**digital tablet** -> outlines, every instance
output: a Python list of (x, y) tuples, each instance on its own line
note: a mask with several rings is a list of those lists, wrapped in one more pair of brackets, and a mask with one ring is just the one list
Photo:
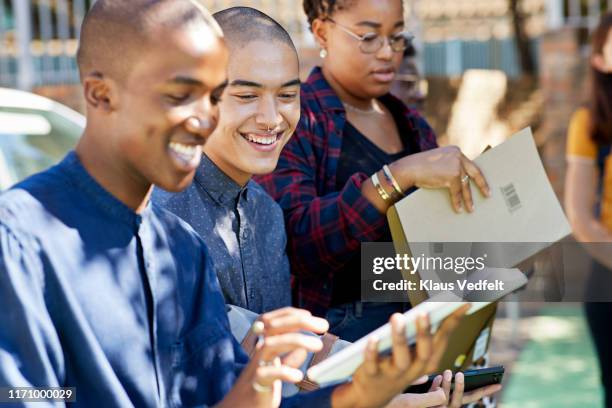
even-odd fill
[[(350, 346), (329, 357), (320, 363), (310, 368), (307, 372), (309, 379), (322, 385), (346, 381), (363, 362), (365, 349), (370, 338), (375, 336), (378, 340), (379, 353), (389, 352), (392, 344), (391, 333), (391, 325), (387, 323), (354, 343)], [(416, 340), (416, 320), (420, 315), (425, 314), (429, 316), (432, 333), (436, 331), (441, 322), (465, 303), (457, 295), (450, 293), (444, 293), (435, 296), (404, 313), (406, 321), (406, 335), (410, 344), (414, 344)], [(472, 302), (467, 314), (471, 314), (487, 306), (491, 302)]]

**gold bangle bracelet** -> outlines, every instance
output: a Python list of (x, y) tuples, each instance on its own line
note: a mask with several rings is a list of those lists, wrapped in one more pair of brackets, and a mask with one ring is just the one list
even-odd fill
[(388, 165), (385, 164), (383, 167), (383, 172), (385, 176), (387, 181), (392, 185), (395, 191), (400, 197), (404, 197), (404, 194), (399, 185), (399, 184), (395, 178), (394, 178)]
[(385, 201), (387, 201), (391, 198), (387, 192), (382, 186), (378, 177), (378, 173), (375, 173), (371, 176), (371, 180), (373, 184), (381, 198)]

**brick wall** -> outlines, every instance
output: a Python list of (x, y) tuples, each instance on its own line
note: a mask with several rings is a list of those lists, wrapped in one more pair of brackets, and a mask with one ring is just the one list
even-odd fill
[(588, 66), (586, 60), (582, 55), (577, 30), (569, 28), (565, 28), (558, 31), (550, 32), (543, 36), (540, 51), (541, 70), (540, 75), (540, 86), (545, 99), (542, 124), (536, 135), (541, 149), (541, 155), (552, 185), (558, 195), (562, 198), (565, 172), (565, 150), (567, 129), (571, 115), (585, 100)]

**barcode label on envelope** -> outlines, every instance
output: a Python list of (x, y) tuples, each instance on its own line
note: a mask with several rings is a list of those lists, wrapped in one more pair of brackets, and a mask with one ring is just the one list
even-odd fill
[(511, 183), (501, 188), (502, 193), (508, 209), (511, 213), (517, 210), (522, 206), (520, 198), (517, 192), (513, 183)]

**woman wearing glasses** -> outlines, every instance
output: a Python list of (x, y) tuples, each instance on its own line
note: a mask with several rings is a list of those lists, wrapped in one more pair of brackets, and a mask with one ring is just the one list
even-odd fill
[(301, 119), (295, 134), (285, 147), (275, 173), (257, 179), (279, 203), (284, 210), (288, 237), (288, 251), (291, 262), (295, 303), (329, 320), (332, 332), (349, 341), (355, 340), (386, 322), (391, 314), (405, 309), (406, 305), (395, 303), (362, 303), (360, 289), (360, 246), (361, 242), (392, 241), (384, 213), (394, 202), (417, 187), (449, 189), (451, 206), (458, 212), (473, 210), (469, 180), (476, 184), (483, 194), (488, 195), (488, 187), (480, 170), (455, 147), (438, 148), (433, 132), (424, 119), (388, 93), (411, 37), (404, 30), (402, 0), (305, 0), (303, 6), (315, 37), (321, 48), (322, 65), (314, 69), (301, 89)]

